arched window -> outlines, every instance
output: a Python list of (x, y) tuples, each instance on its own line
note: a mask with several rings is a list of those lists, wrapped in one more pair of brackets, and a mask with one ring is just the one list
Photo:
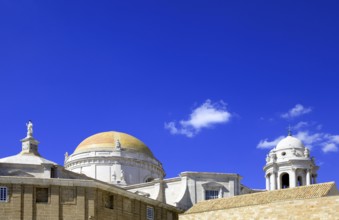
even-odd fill
[(282, 189), (287, 188), (291, 187), (290, 186), (289, 181), (289, 174), (287, 173), (285, 173), (281, 175), (281, 187)]
[(303, 185), (302, 178), (303, 177), (299, 176), (297, 178), (297, 186), (302, 186)]

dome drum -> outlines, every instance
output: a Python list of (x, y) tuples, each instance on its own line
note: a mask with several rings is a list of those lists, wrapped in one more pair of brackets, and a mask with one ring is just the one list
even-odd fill
[(87, 138), (79, 144), (72, 155), (65, 155), (65, 165), (66, 169), (86, 175), (109, 183), (121, 185), (126, 185), (142, 183), (151, 178), (155, 179), (159, 178), (162, 179), (165, 175), (162, 165), (154, 156), (150, 149), (142, 142), (133, 136), (119, 132), (110, 131), (96, 134)]

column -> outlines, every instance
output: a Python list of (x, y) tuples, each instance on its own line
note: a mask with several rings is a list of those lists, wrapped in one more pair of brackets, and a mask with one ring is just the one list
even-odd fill
[(307, 169), (306, 176), (306, 185), (311, 185), (311, 178), (310, 171), (311, 170)]
[(268, 174), (266, 176), (266, 190), (270, 190), (270, 176), (272, 175)]
[(296, 179), (297, 181), (296, 175), (296, 171), (298, 171), (294, 168), (292, 168), (292, 171), (290, 177), (290, 187), (293, 188), (291, 187), (296, 187)]
[(277, 174), (278, 173), (274, 171), (273, 174), (273, 186), (272, 190), (280, 189), (280, 184), (277, 184), (277, 178), (278, 180)]

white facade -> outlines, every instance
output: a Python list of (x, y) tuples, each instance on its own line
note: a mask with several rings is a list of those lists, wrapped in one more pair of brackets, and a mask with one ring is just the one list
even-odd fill
[(179, 177), (161, 180), (157, 180), (147, 183), (132, 185), (124, 187), (126, 189), (131, 192), (149, 197), (166, 203), (185, 210), (189, 208), (198, 202), (210, 199), (217, 198), (230, 197), (241, 194), (240, 190), (241, 186), (240, 183), (241, 177), (237, 174), (214, 173), (198, 172), (182, 172)]
[(310, 152), (308, 148), (304, 146), (302, 142), (298, 139), (289, 134), (288, 136), (280, 141), (275, 148), (270, 151), (266, 158), (266, 164), (264, 167), (266, 182), (266, 189), (271, 190), (308, 185), (316, 183), (317, 173), (319, 167), (315, 165), (314, 158), (310, 156)]

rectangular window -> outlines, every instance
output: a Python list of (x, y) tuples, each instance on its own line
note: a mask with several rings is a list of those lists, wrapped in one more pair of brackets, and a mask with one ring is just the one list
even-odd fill
[(147, 212), (146, 210), (147, 220), (154, 220), (154, 208), (149, 206), (147, 206)]
[(112, 195), (104, 195), (104, 207), (110, 209), (114, 209), (114, 196)]
[(8, 190), (8, 188), (6, 187), (1, 186), (0, 189), (0, 202), (7, 202)]
[(48, 203), (48, 188), (36, 188), (36, 203)]
[(207, 200), (219, 198), (219, 191), (217, 190), (206, 190), (205, 193), (205, 200)]

